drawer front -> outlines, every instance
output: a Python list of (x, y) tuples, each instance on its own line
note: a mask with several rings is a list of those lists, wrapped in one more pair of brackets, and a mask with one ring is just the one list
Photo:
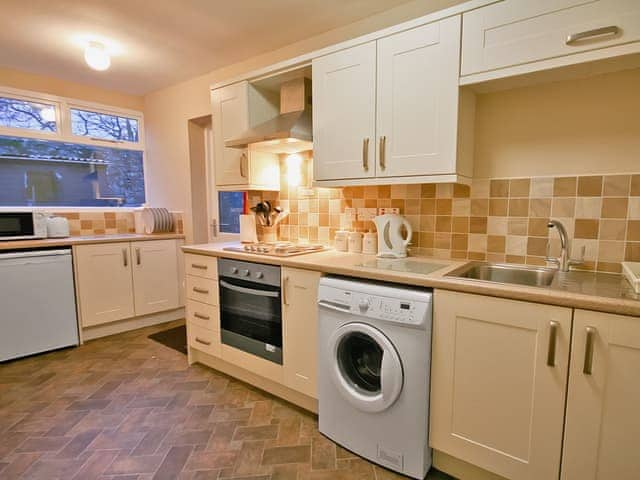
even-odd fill
[(218, 279), (217, 264), (217, 258), (203, 255), (185, 254), (185, 273), (189, 275), (212, 279)]
[[(633, 0), (507, 0), (468, 12), (463, 15), (462, 56), (461, 76), (467, 75), (604, 48), (640, 40), (640, 2)], [(597, 31), (607, 27), (612, 27), (606, 30)], [(573, 35), (573, 41), (567, 40)]]
[(219, 307), (192, 300), (187, 300), (186, 310), (187, 322), (209, 330), (220, 331), (219, 311)]
[(220, 357), (221, 353), (220, 332), (207, 329), (189, 322), (187, 326), (188, 338), (188, 344), (190, 348), (196, 349), (213, 356)]
[(188, 299), (204, 303), (210, 305), (217, 306), (219, 302), (218, 285), (217, 280), (209, 279), (187, 275), (186, 280), (186, 295)]

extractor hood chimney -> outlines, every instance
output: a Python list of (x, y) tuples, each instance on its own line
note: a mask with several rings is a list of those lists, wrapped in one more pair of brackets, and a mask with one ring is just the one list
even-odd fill
[(280, 88), (280, 115), (245, 132), (238, 138), (225, 141), (225, 146), (232, 148), (246, 148), (251, 145), (253, 149), (275, 153), (285, 153), (289, 154), (313, 149), (312, 131), (311, 82), (308, 78), (298, 78), (282, 84)]

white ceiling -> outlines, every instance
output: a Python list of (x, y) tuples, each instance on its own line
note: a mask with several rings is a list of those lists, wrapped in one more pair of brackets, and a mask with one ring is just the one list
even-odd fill
[[(30, 72), (58, 77), (136, 95), (140, 95), (353, 22), (399, 5), (410, 0), (118, 0), (0, 0), (0, 10), (4, 19), (0, 33), (0, 65)], [(113, 52), (112, 66), (107, 72), (94, 72), (86, 66), (83, 59), (83, 45), (89, 39), (103, 40)]]

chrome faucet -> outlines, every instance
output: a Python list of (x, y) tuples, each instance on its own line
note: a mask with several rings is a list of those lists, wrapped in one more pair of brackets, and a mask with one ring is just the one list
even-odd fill
[[(569, 241), (566, 229), (560, 221), (556, 220), (549, 220), (547, 224), (547, 228), (556, 228), (560, 236), (561, 248), (560, 257), (558, 258), (546, 256), (545, 261), (556, 264), (561, 272), (568, 272), (571, 266), (575, 265), (579, 265), (583, 263), (582, 261), (569, 260)], [(583, 257), (584, 255), (584, 247), (583, 249)]]

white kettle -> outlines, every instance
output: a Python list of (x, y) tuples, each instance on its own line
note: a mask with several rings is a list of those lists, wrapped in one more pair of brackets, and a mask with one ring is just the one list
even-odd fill
[[(374, 218), (378, 234), (378, 257), (403, 258), (407, 256), (407, 247), (411, 240), (412, 234), (412, 228), (409, 222), (403, 217), (397, 214), (384, 214)], [(402, 232), (403, 226), (406, 230), (406, 238), (403, 237)]]

